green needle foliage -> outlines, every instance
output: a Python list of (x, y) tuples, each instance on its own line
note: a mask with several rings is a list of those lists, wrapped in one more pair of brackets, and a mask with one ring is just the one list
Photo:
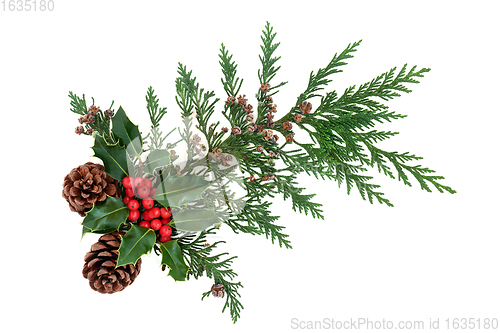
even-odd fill
[[(275, 113), (280, 114), (274, 99), (285, 82), (274, 84), (274, 80), (281, 67), (277, 64), (281, 57), (275, 54), (280, 43), (275, 42), (276, 33), (267, 21), (261, 37), (262, 42), (260, 58), (261, 66), (257, 72), (260, 84), (252, 102), (241, 92), (243, 81), (237, 74), (237, 63), (224, 44), (220, 47), (219, 62), (222, 72), (221, 83), (226, 94), (222, 111), (226, 124), (210, 121), (220, 100), (213, 91), (205, 90), (185, 65), (179, 63), (176, 82), (176, 101), (181, 111), (184, 127), (179, 133), (187, 148), (187, 157), (183, 166), (173, 165), (174, 156), (161, 175), (185, 175), (212, 176), (212, 192), (191, 204), (192, 210), (208, 207), (218, 214), (222, 224), (229, 226), (234, 232), (265, 236), (280, 247), (293, 248), (283, 227), (275, 223), (280, 217), (271, 215), (271, 200), (278, 195), (291, 200), (293, 210), (324, 220), (322, 205), (313, 201), (316, 196), (298, 183), (297, 176), (303, 172), (318, 179), (336, 181), (340, 188), (344, 183), (349, 195), (354, 187), (364, 200), (394, 206), (368, 174), (368, 166), (411, 187), (414, 178), (423, 190), (456, 193), (451, 187), (442, 184), (443, 176), (436, 175), (435, 171), (419, 164), (422, 157), (406, 152), (387, 151), (378, 147), (381, 142), (396, 136), (399, 132), (375, 129), (376, 125), (397, 120), (407, 116), (391, 111), (385, 103), (410, 91), (410, 86), (417, 83), (430, 69), (404, 66), (399, 70), (395, 67), (366, 83), (346, 88), (343, 92), (325, 91), (334, 74), (342, 72), (349, 59), (353, 57), (361, 41), (350, 44), (324, 67), (311, 72), (305, 89), (279, 119), (275, 119)], [(227, 296), (222, 311), (229, 308), (233, 323), (237, 321), (243, 308), (238, 290), (243, 285), (232, 280), (238, 275), (230, 268), (234, 258), (227, 253), (212, 254), (212, 250), (223, 240), (210, 245), (206, 243), (208, 235), (215, 233), (216, 227), (196, 233), (174, 233), (189, 269), (187, 275), (197, 279), (204, 275), (223, 285)], [(150, 150), (174, 147), (178, 142), (165, 144), (167, 137), (159, 130), (159, 123), (168, 110), (161, 106), (151, 86), (146, 93), (147, 108), (151, 121)], [(109, 120), (101, 116), (92, 127), (112, 143), (116, 141), (109, 129)], [(70, 92), (71, 111), (81, 115), (87, 114), (86, 101)], [(227, 187), (232, 181), (244, 187), (245, 196), (238, 198)], [(299, 142), (294, 138), (295, 131), (305, 131), (311, 139), (307, 142)], [(227, 169), (220, 168), (225, 156), (229, 156), (238, 164), (227, 165)], [(208, 147), (200, 144), (200, 137), (194, 133), (195, 128), (205, 137)], [(320, 97), (319, 105), (313, 106), (308, 100)], [(243, 174), (243, 181), (232, 173), (237, 169)], [(202, 299), (212, 294), (208, 291), (202, 294)], [(196, 171), (201, 165), (206, 169)]]

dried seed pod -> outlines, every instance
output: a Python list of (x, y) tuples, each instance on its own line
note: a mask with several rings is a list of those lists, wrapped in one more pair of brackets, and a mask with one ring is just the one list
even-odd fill
[(232, 133), (236, 135), (237, 135), (241, 134), (241, 130), (240, 127), (236, 126), (232, 128)]
[(222, 127), (221, 130), (226, 133), (228, 132), (228, 128), (226, 127)]
[(246, 104), (247, 100), (245, 97), (246, 95), (241, 96), (241, 94), (238, 98), (238, 104), (239, 104), (243, 106)]
[(214, 284), (211, 288), (211, 292), (214, 297), (224, 297), (224, 286), (221, 284)]
[(228, 96), (226, 101), (225, 102), (226, 105), (232, 106), (236, 100), (236, 98), (232, 96)]
[(260, 88), (262, 92), (268, 91), (269, 90), (271, 86), (270, 83), (261, 83), (261, 87)]

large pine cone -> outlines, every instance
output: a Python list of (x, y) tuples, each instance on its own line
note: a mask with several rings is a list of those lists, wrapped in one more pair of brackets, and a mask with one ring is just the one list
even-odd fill
[(135, 265), (129, 264), (115, 268), (118, 257), (118, 249), (121, 242), (121, 238), (118, 232), (102, 235), (96, 243), (91, 246), (91, 251), (86, 254), (84, 258), (85, 262), (82, 273), (84, 277), (89, 280), (90, 287), (94, 290), (104, 294), (111, 294), (122, 290), (133, 283), (140, 272), (142, 259), (140, 257)]
[(103, 165), (87, 162), (87, 163), (71, 170), (69, 174), (65, 176), (63, 186), (62, 196), (69, 204), (70, 209), (83, 217), (92, 209), (94, 203), (99, 203), (105, 201), (108, 195), (117, 197), (120, 194), (119, 191), (118, 181), (114, 179), (105, 172)]

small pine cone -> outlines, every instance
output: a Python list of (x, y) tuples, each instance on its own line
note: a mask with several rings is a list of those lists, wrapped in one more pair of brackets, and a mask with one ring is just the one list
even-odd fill
[(83, 126), (78, 126), (77, 128), (76, 126), (75, 133), (79, 135), (83, 133), (84, 131), (84, 130)]
[(293, 142), (293, 135), (291, 134), (287, 136), (286, 139), (287, 142)]
[(253, 112), (253, 106), (250, 104), (246, 104), (244, 108), (247, 114), (249, 114)]
[(232, 96), (228, 96), (226, 101), (225, 104), (231, 106), (233, 105), (236, 100), (236, 98)]
[(89, 284), (92, 289), (103, 294), (111, 294), (122, 290), (133, 283), (140, 272), (142, 260), (139, 258), (135, 265), (131, 264), (116, 267), (118, 256), (118, 249), (121, 242), (121, 238), (118, 232), (102, 235), (97, 242), (93, 244), (90, 251), (86, 254), (84, 259), (85, 263), (82, 272), (83, 276), (89, 280)]
[(258, 145), (256, 148), (257, 151), (259, 152), (263, 152), (264, 149), (262, 145)]
[(103, 165), (87, 162), (87, 163), (71, 170), (69, 174), (65, 176), (63, 186), (62, 196), (69, 204), (71, 211), (77, 212), (80, 216), (84, 217), (88, 211), (92, 208), (94, 203), (100, 203), (107, 199), (107, 195), (116, 197), (120, 195), (119, 190), (118, 181), (114, 179), (105, 172)]
[(268, 96), (267, 95), (266, 100), (268, 103), (273, 103), (273, 99), (272, 96)]
[(221, 130), (226, 133), (228, 132), (228, 128), (226, 127), (222, 127)]
[(254, 116), (252, 114), (248, 114), (246, 118), (247, 121), (252, 122), (254, 120)]
[(94, 116), (100, 111), (100, 107), (96, 107), (93, 105), (89, 108), (88, 113), (89, 115)]
[(269, 90), (271, 86), (270, 83), (261, 83), (261, 87), (260, 88), (262, 92), (268, 91)]
[(108, 108), (105, 112), (105, 116), (109, 118), (110, 117), (112, 117), (114, 113), (113, 110), (109, 109)]
[(312, 109), (312, 105), (311, 103), (306, 101), (302, 101), (300, 104), (300, 108), (302, 112), (306, 114), (310, 113)]
[(224, 291), (224, 286), (221, 284), (214, 284), (211, 288), (211, 292), (214, 297), (224, 297), (225, 292)]
[(245, 106), (246, 102), (247, 102), (246, 95), (241, 96), (241, 94), (238, 98), (238, 103), (243, 106)]
[(294, 120), (296, 123), (300, 123), (302, 119), (302, 115), (301, 114), (297, 114), (294, 116)]
[(232, 128), (232, 133), (236, 135), (237, 135), (241, 134), (241, 130), (240, 127), (236, 126)]

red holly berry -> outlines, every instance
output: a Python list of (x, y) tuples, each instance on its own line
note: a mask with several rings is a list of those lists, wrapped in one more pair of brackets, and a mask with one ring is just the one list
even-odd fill
[(160, 242), (164, 243), (171, 240), (171, 236), (161, 236), (159, 240)]
[(149, 197), (146, 198), (142, 200), (142, 204), (144, 208), (149, 209), (153, 208), (154, 204), (154, 201)]
[(151, 218), (150, 218), (149, 214), (149, 210), (145, 210), (147, 211), (144, 211), (142, 217), (143, 215), (143, 220), (150, 221), (153, 219)]
[(162, 218), (161, 221), (163, 225), (167, 224), (171, 222), (171, 219), (169, 218)]
[(149, 216), (153, 218), (154, 219), (158, 218), (160, 215), (160, 209), (158, 207), (154, 207), (150, 209)]
[(155, 230), (159, 230), (162, 226), (162, 224), (160, 220), (156, 219), (155, 219), (150, 222), (151, 228)]
[(144, 187), (143, 188), (141, 183), (141, 187), (138, 188), (137, 191), (138, 196), (142, 198), (145, 198), (149, 196), (150, 190), (148, 188)]
[(155, 195), (156, 189), (157, 188), (151, 188), (149, 195), (151, 197), (153, 197)]
[(132, 201), (132, 197), (128, 196), (127, 196), (123, 198), (123, 202), (127, 205), (128, 204), (131, 199)]
[(131, 221), (135, 221), (139, 218), (140, 214), (138, 210), (130, 210), (128, 215), (128, 219)]
[(127, 205), (130, 210), (138, 210), (139, 208), (139, 203), (138, 201), (134, 199), (135, 200), (130, 200), (128, 204)]
[(141, 177), (135, 177), (133, 181), (134, 188), (135, 186), (136, 188), (140, 186), (140, 185), (143, 180), (143, 178)]
[(163, 225), (160, 229), (159, 233), (160, 233), (161, 236), (170, 236), (172, 233), (172, 229), (171, 227), (167, 225)]
[(146, 187), (148, 190), (152, 188), (152, 181), (149, 179), (145, 178), (141, 183), (141, 186)]
[(126, 188), (125, 192), (127, 196), (132, 197), (136, 196), (135, 195), (133, 188)]
[(132, 180), (133, 182), (133, 178), (128, 176), (124, 178), (122, 182), (124, 187), (127, 188), (131, 188), (133, 187)]
[(146, 221), (142, 221), (138, 224), (143, 227), (150, 228), (150, 223)]
[(170, 218), (171, 216), (171, 211), (169, 207), (168, 208), (162, 207), (160, 210), (161, 217), (165, 219)]

